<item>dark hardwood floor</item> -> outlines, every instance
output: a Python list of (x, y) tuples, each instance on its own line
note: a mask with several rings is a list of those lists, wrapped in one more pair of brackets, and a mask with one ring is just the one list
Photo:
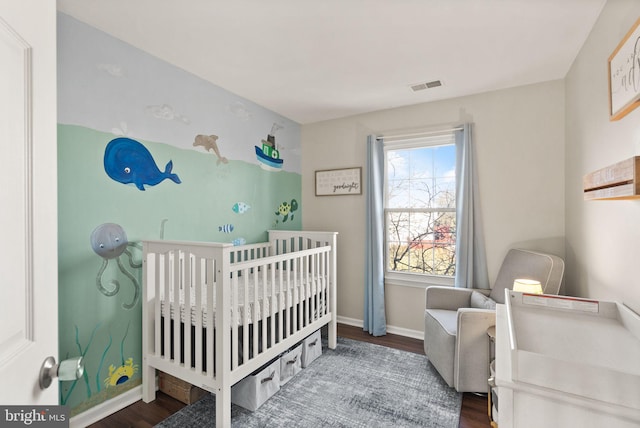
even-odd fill
[[(156, 400), (148, 404), (141, 401), (135, 403), (90, 426), (92, 428), (118, 428), (123, 427), (148, 428), (153, 426), (185, 406), (186, 405), (159, 391)], [(391, 334), (381, 337), (374, 337), (364, 332), (361, 328), (338, 324), (338, 335), (342, 337), (374, 343), (424, 355), (422, 340), (414, 339)], [(487, 414), (487, 399), (473, 394), (464, 393), (459, 428), (486, 428), (491, 426)]]

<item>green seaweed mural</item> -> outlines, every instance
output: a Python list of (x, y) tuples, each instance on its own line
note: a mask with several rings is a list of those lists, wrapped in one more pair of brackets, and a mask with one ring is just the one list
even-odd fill
[[(75, 342), (78, 348), (80, 355), (84, 358), (88, 350), (94, 339), (96, 331), (100, 327), (100, 323), (94, 327), (88, 342), (85, 348), (83, 350), (79, 337), (79, 330), (77, 325), (75, 325)], [(73, 380), (65, 394), (62, 388), (60, 390), (60, 401), (61, 405), (65, 405), (76, 386), (79, 380)], [(88, 398), (90, 398), (92, 394), (91, 387), (89, 381), (89, 377), (88, 372), (85, 368), (82, 379), (84, 380), (86, 388)], [(66, 359), (69, 355), (67, 352)], [(107, 350), (110, 345), (109, 343)]]
[[(134, 373), (138, 372), (138, 365), (134, 364), (132, 356), (125, 360), (124, 344), (129, 332), (130, 323), (128, 323), (120, 343), (120, 366), (116, 368), (112, 363), (109, 367), (108, 377), (103, 380), (100, 374), (104, 365), (107, 354), (113, 343), (113, 337), (110, 331), (107, 331), (108, 337), (108, 341), (104, 346), (101, 358), (95, 374), (95, 395), (101, 392), (103, 383), (108, 388), (112, 386), (120, 385), (130, 380)], [(80, 332), (77, 324), (75, 327), (75, 341), (79, 352), (84, 358), (94, 341), (97, 332), (101, 326), (100, 322), (93, 329), (85, 347), (83, 347), (80, 341)], [(60, 388), (60, 404), (66, 405), (70, 397), (80, 379), (72, 381), (67, 388)], [(89, 400), (94, 393), (90, 381), (90, 377), (89, 370), (85, 367), (82, 379), (84, 383), (87, 396)]]
[[(120, 349), (121, 365), (116, 368), (113, 364), (110, 365), (109, 370), (109, 376), (103, 381), (107, 387), (112, 386), (120, 385), (130, 380), (134, 373), (138, 372), (138, 365), (133, 363), (133, 358), (129, 357), (125, 362), (124, 355), (124, 343), (129, 331), (129, 324), (128, 324), (124, 335), (121, 341)], [(103, 355), (103, 361), (106, 354), (106, 349)], [(97, 378), (95, 383), (99, 384), (99, 380)], [(100, 367), (103, 365), (101, 360)]]

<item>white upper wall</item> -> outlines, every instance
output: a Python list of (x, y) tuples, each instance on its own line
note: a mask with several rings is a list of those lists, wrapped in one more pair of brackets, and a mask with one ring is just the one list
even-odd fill
[[(492, 283), (507, 251), (514, 247), (536, 249), (564, 256), (564, 149), (564, 85), (561, 80), (544, 83), (361, 115), (302, 126), (303, 214), (303, 228), (313, 230), (334, 230), (339, 232), (338, 271), (338, 312), (340, 316), (359, 320), (363, 319), (364, 241), (365, 196), (332, 196), (316, 197), (314, 190), (314, 170), (361, 166), (366, 177), (366, 135), (409, 131), (440, 127), (444, 124), (470, 122), (474, 124), (473, 138), (478, 160), (479, 187), (490, 279)], [(392, 326), (418, 331), (423, 330), (424, 289), (398, 286), (386, 284), (387, 323)]]
[(636, 0), (609, 0), (566, 78), (566, 254), (567, 262), (566, 281), (568, 294), (592, 298), (621, 301), (640, 313), (640, 200), (622, 201), (583, 201), (582, 177), (587, 173), (640, 154), (640, 107), (618, 121), (610, 122), (608, 118), (608, 92), (607, 59), (640, 15), (640, 2)]

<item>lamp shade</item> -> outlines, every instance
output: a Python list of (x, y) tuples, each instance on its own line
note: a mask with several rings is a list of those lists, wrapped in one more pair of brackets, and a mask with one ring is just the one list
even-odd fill
[(542, 287), (540, 282), (536, 280), (526, 279), (517, 279), (514, 281), (513, 290), (516, 291), (525, 293), (536, 294), (542, 294), (543, 292)]

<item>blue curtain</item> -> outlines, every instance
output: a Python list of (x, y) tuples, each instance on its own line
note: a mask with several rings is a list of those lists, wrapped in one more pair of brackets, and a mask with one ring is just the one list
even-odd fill
[(472, 142), (472, 128), (470, 124), (464, 124), (461, 130), (455, 131), (456, 158), (456, 223), (457, 227), (456, 250), (455, 287), (466, 288), (489, 288), (489, 284), (483, 233), (479, 207), (478, 188)]
[(368, 136), (367, 147), (366, 205), (365, 271), (364, 330), (375, 336), (381, 336), (386, 334), (386, 322), (384, 296), (384, 214), (383, 210), (384, 182), (384, 159), (383, 142), (374, 136)]

